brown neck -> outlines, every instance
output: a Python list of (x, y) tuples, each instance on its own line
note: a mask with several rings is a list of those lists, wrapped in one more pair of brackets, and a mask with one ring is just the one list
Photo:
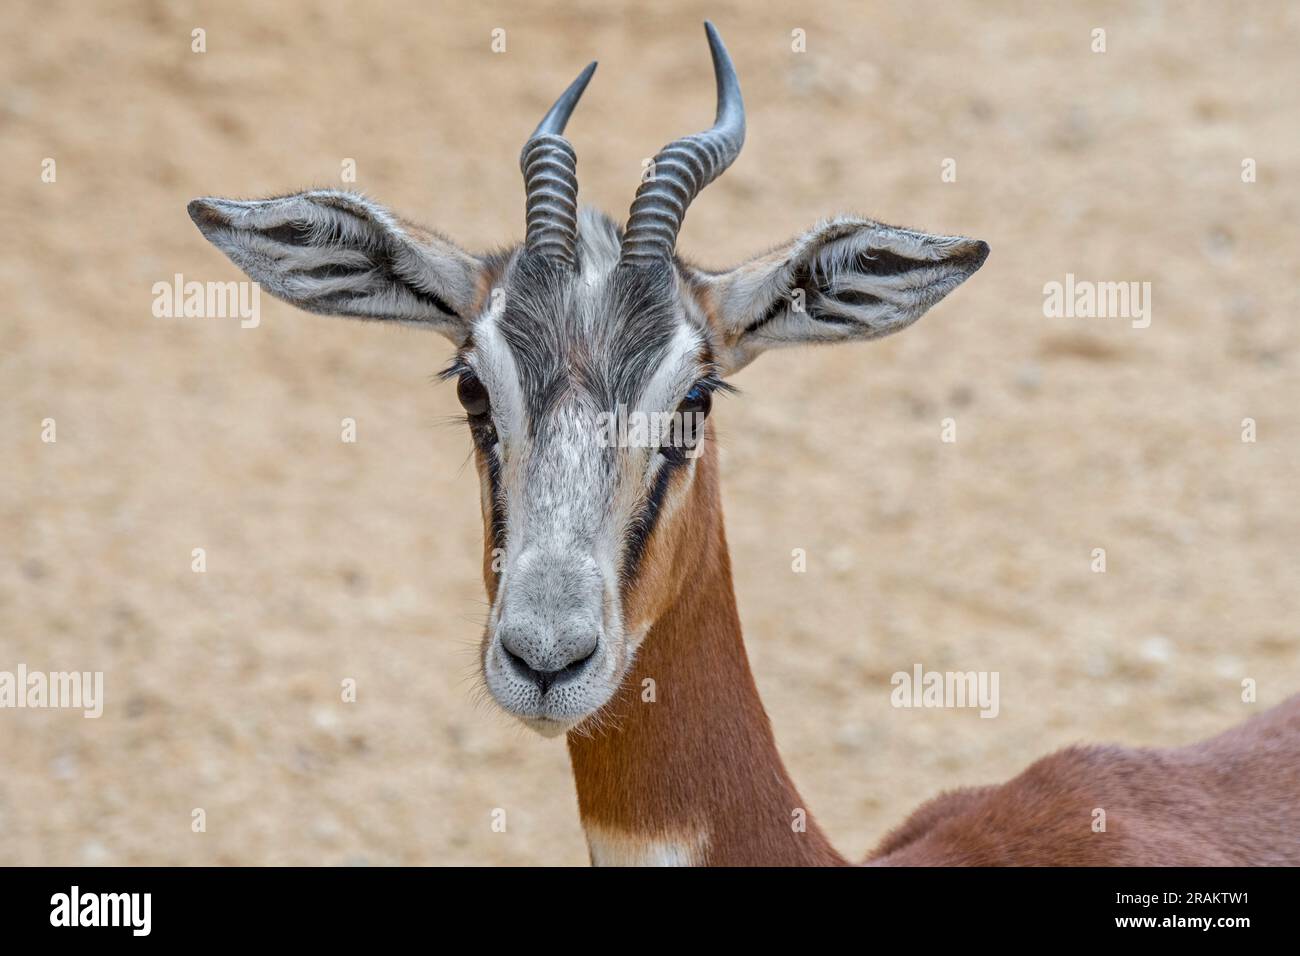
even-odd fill
[(606, 707), (605, 720), (589, 733), (571, 732), (568, 741), (582, 819), (595, 863), (688, 863), (706, 865), (835, 865), (844, 863), (811, 818), (782, 763), (747, 660), (736, 608), (713, 454), (700, 458), (689, 507), (692, 541), (679, 597), (648, 633), (617, 697)]

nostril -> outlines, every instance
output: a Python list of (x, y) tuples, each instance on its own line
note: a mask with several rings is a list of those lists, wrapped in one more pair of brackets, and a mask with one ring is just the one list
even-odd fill
[(516, 653), (504, 642), (502, 642), (501, 648), (511, 668), (520, 676), (529, 680), (533, 680), (533, 674), (538, 673), (523, 657)]
[(553, 686), (565, 683), (575, 678), (583, 671), (594, 656), (598, 645), (594, 643), (589, 651), (582, 656), (557, 669), (542, 669), (534, 667), (524, 658), (515, 652), (503, 641), (500, 646), (510, 666), (518, 676), (533, 683), (543, 695)]
[(580, 657), (575, 659), (555, 673), (558, 681), (569, 677), (575, 676), (582, 671), (594, 656), (597, 647), (594, 644), (589, 652)]

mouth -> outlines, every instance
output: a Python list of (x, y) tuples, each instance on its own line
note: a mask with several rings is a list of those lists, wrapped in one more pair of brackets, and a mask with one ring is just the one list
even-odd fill
[(596, 714), (614, 696), (622, 677), (622, 669), (604, 647), (594, 652), (562, 679), (540, 680), (534, 671), (531, 675), (498, 640), (493, 640), (483, 662), (484, 680), (490, 695), (501, 709), (543, 737), (555, 737), (565, 734)]

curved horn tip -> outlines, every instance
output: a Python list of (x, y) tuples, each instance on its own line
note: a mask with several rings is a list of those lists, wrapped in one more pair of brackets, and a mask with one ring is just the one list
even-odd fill
[(723, 122), (724, 118), (738, 127), (742, 141), (744, 136), (744, 107), (737, 74), (732, 60), (718, 31), (711, 21), (706, 20), (704, 24), (714, 68), (717, 87), (717, 105), (716, 122)]
[(712, 22), (705, 20), (704, 24), (706, 35), (715, 64), (721, 59), (730, 68), (734, 70), (729, 54), (723, 42), (719, 32)]
[(598, 66), (598, 61), (594, 60), (586, 66), (570, 86), (571, 90), (576, 88), (575, 96), (581, 96)]
[(709, 20), (704, 22), (716, 79), (717, 105), (714, 124), (711, 129), (675, 140), (656, 153), (655, 163), (664, 160), (662, 175), (643, 181), (636, 194), (625, 229), (620, 252), (620, 265), (641, 266), (671, 258), (677, 237), (688, 207), (700, 191), (726, 171), (739, 154), (745, 138), (745, 113), (738, 79), (734, 66), (717, 30)]
[(562, 134), (569, 118), (585, 90), (598, 65), (598, 61), (592, 61), (564, 91), (540, 122), (533, 134), (534, 137), (547, 133)]

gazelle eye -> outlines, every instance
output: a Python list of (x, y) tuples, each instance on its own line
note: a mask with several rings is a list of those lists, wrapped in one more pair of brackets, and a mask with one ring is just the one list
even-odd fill
[(469, 417), (478, 418), (487, 414), (490, 406), (489, 397), (486, 389), (478, 378), (471, 372), (466, 371), (460, 375), (457, 385), (457, 396)]
[(698, 417), (697, 421), (708, 415), (711, 409), (712, 397), (711, 391), (700, 384), (696, 384), (687, 394), (679, 406), (678, 413), (684, 416), (688, 414)]
[(704, 420), (711, 410), (712, 398), (712, 390), (702, 384), (696, 384), (681, 401), (674, 416), (669, 440), (661, 444), (660, 453), (669, 461), (680, 462), (689, 457), (689, 453), (697, 447), (703, 434)]

